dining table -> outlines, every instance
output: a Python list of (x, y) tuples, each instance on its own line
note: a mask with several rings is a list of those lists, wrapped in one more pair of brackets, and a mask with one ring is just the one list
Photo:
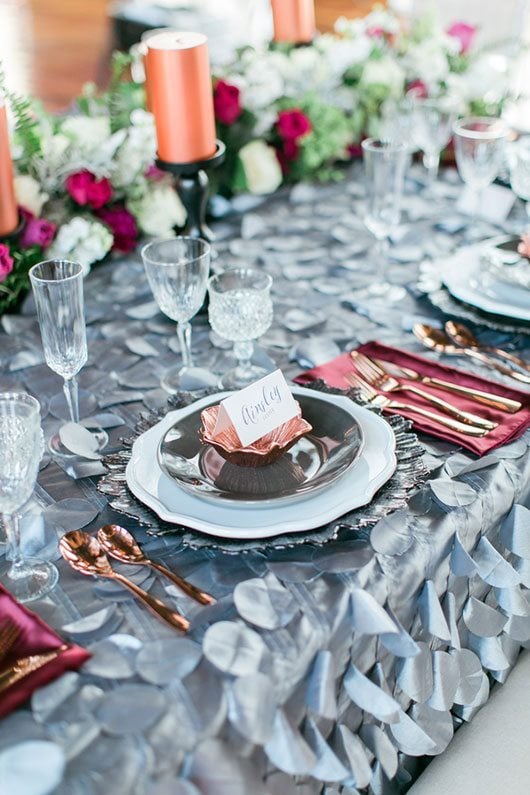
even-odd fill
[[(240, 506), (232, 507), (235, 531), (181, 518), (181, 493), (165, 512), (153, 498), (142, 499), (142, 482), (131, 489), (127, 476), (135, 449), (147, 480), (157, 450), (137, 445), (172, 412), (188, 412), (196, 400), (214, 400), (219, 388), (190, 383), (190, 390), (169, 397), (160, 386), (160, 377), (180, 356), (175, 327), (154, 302), (138, 251), (95, 266), (84, 280), (89, 359), (79, 375), (82, 416), (105, 429), (110, 439), (101, 457), (44, 455), (34, 494), (22, 517), (23, 552), (55, 561), (60, 575), (56, 588), (29, 607), (66, 641), (82, 645), (91, 656), (79, 669), (65, 672), (0, 721), (0, 759), (14, 749), (42, 749), (27, 761), (35, 785), (50, 759), (57, 760), (53, 795), (181, 795), (403, 793), (432, 757), (443, 753), (461, 724), (472, 721), (494, 688), (501, 687), (530, 641), (530, 430), (479, 456), (444, 436), (427, 434), (398, 413), (369, 406), (351, 384), (329, 386), (324, 379), (306, 380), (300, 394), (350, 403), (382, 425), (395, 457), (393, 472), (360, 504), (339, 513), (328, 503), (320, 525), (304, 514), (304, 499), (276, 507), (274, 529), (260, 532), (258, 518)], [(504, 348), (530, 360), (530, 322), (481, 309), (456, 297), (442, 281), (447, 262), (466, 247), (524, 229), (524, 206), (516, 200), (506, 219), (471, 218), (458, 208), (463, 186), (454, 168), (445, 168), (434, 186), (427, 186), (422, 166), (414, 163), (407, 173), (401, 223), (392, 235), (386, 274), (390, 282), (405, 287), (405, 297), (392, 303), (370, 291), (374, 270), (374, 244), (363, 222), (364, 185), (360, 162), (344, 170), (341, 182), (293, 185), (267, 197), (244, 195), (210, 202), (215, 232), (211, 270), (253, 266), (273, 276), (274, 323), (254, 347), (253, 361), (271, 372), (278, 367), (289, 380), (372, 341), (483, 377), (499, 395), (514, 389), (530, 396), (530, 387), (464, 356), (446, 356), (423, 346), (411, 331), (417, 322), (440, 328), (448, 318), (463, 320), (474, 329), (481, 343)], [(215, 598), (215, 604), (200, 604), (146, 566), (112, 565), (186, 617), (191, 625), (186, 635), (164, 625), (117, 583), (76, 573), (58, 553), (58, 540), (71, 529), (92, 533), (111, 523), (128, 528), (146, 554)], [(67, 416), (53, 399), (62, 382), (45, 364), (33, 300), (29, 294), (19, 313), (0, 319), (0, 391), (28, 391), (41, 402), (44, 437), (52, 436)], [(233, 364), (231, 344), (210, 329), (206, 306), (193, 320), (194, 363), (220, 376)]]

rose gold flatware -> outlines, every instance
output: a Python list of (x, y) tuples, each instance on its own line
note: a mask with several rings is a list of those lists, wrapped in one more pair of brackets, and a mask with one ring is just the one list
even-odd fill
[(121, 574), (113, 570), (100, 544), (97, 539), (82, 531), (74, 530), (67, 533), (60, 539), (59, 549), (64, 559), (76, 570), (83, 574), (113, 579), (120, 583), (127, 588), (150, 609), (153, 614), (174, 628), (186, 632), (189, 627), (189, 621), (184, 617), (151, 595)]
[(530, 374), (528, 375), (518, 372), (495, 360), (490, 356), (473, 348), (463, 348), (453, 344), (444, 331), (432, 327), (426, 324), (415, 324), (413, 328), (413, 332), (417, 338), (427, 347), (440, 353), (444, 354), (460, 356), (464, 355), (482, 362), (492, 369), (502, 374), (524, 383), (530, 384)]
[(426, 385), (431, 385), (445, 391), (464, 395), (478, 402), (496, 409), (510, 413), (515, 413), (522, 408), (522, 404), (518, 401), (481, 390), (461, 385), (441, 379), (435, 377), (425, 376), (410, 368), (390, 362), (377, 359), (377, 363), (388, 372), (398, 377), (422, 383)]
[(5, 618), (0, 623), (0, 662), (7, 656), (11, 649), (15, 644), (21, 632), (20, 628), (9, 618)]
[(190, 583), (161, 564), (147, 558), (130, 532), (119, 525), (109, 524), (100, 528), (97, 534), (99, 542), (108, 555), (125, 564), (146, 565), (150, 567), (163, 575), (189, 596), (201, 604), (210, 605), (216, 602), (215, 598)]
[(18, 682), (30, 674), (38, 670), (50, 662), (58, 657), (61, 653), (69, 648), (68, 644), (64, 644), (57, 648), (46, 652), (33, 654), (20, 658), (3, 671), (0, 672), (0, 693)]
[(490, 353), (503, 359), (530, 373), (530, 364), (521, 358), (500, 348), (481, 344), (477, 338), (469, 328), (463, 324), (453, 321), (447, 321), (445, 325), (445, 329), (451, 340), (461, 347), (472, 349), (486, 353)]
[(347, 373), (345, 377), (349, 384), (353, 387), (358, 389), (363, 400), (382, 409), (388, 408), (399, 410), (405, 410), (420, 415), (429, 419), (439, 425), (447, 427), (459, 433), (476, 437), (480, 437), (484, 436), (488, 433), (487, 429), (465, 424), (448, 416), (445, 416), (417, 406), (400, 402), (389, 398), (379, 393), (371, 386), (361, 378), (352, 373)]
[(491, 430), (497, 427), (496, 423), (469, 412), (461, 410), (450, 403), (426, 391), (411, 384), (404, 383), (389, 374), (374, 361), (364, 354), (353, 350), (350, 355), (356, 369), (365, 381), (378, 391), (382, 393), (404, 391), (409, 392), (417, 395), (430, 404), (435, 406), (444, 412), (467, 424)]

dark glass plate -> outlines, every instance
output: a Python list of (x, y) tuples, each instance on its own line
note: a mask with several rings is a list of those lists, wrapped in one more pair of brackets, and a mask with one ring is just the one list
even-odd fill
[[(275, 463), (259, 468), (241, 467), (224, 460), (213, 447), (201, 443), (199, 436), (201, 421), (200, 413), (205, 406), (177, 421), (163, 437), (158, 450), (159, 461), (163, 470), (183, 488), (192, 494), (217, 501), (259, 502), (301, 498), (329, 484), (346, 471), (360, 455), (364, 443), (361, 427), (352, 415), (342, 407), (320, 399), (317, 393), (313, 396), (296, 395), (304, 417), (314, 428), (311, 432), (302, 438)], [(220, 402), (214, 396), (210, 405)]]

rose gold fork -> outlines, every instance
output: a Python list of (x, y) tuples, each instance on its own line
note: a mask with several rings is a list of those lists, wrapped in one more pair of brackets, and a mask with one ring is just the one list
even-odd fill
[(5, 658), (16, 642), (21, 632), (20, 628), (8, 617), (0, 622), (0, 662)]
[(351, 351), (351, 357), (355, 367), (364, 380), (376, 390), (384, 393), (402, 391), (407, 391), (419, 396), (427, 402), (448, 414), (467, 424), (490, 430), (498, 427), (496, 423), (469, 412), (459, 409), (450, 403), (414, 385), (403, 383), (388, 373), (364, 354), (357, 351)]

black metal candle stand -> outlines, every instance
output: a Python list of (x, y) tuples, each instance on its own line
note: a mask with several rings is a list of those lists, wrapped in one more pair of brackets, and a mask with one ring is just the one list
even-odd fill
[(156, 165), (159, 169), (174, 174), (177, 178), (177, 191), (187, 213), (186, 227), (183, 233), (192, 237), (199, 237), (211, 242), (215, 239), (215, 235), (208, 226), (205, 219), (208, 196), (209, 179), (207, 171), (220, 165), (224, 161), (226, 149), (225, 145), (222, 141), (216, 140), (216, 151), (211, 157), (197, 161), (185, 163), (177, 163), (156, 159)]

